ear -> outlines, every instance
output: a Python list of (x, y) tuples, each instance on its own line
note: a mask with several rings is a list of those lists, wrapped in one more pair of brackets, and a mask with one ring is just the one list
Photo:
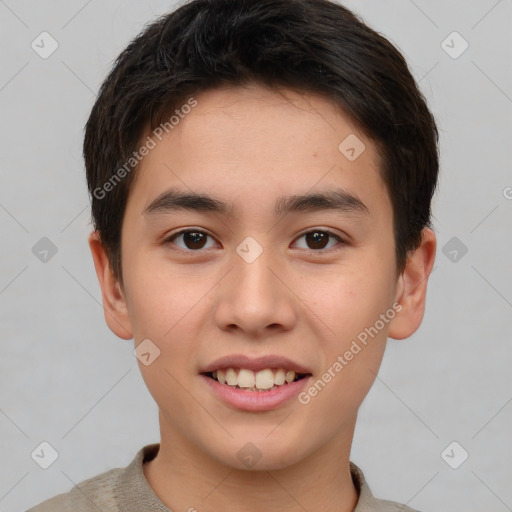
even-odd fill
[(133, 338), (133, 334), (125, 299), (122, 287), (112, 271), (106, 250), (101, 241), (100, 235), (98, 231), (93, 231), (89, 236), (88, 240), (94, 263), (97, 276), (102, 292), (103, 306), (105, 319), (108, 326), (114, 334), (123, 339), (128, 340)]
[(403, 307), (390, 323), (389, 327), (388, 336), (395, 339), (403, 339), (412, 335), (420, 327), (424, 314), (428, 279), (433, 267), (436, 251), (436, 235), (430, 228), (424, 228), (422, 232), (422, 242), (418, 248), (409, 254), (405, 268), (398, 280), (395, 297), (395, 301)]

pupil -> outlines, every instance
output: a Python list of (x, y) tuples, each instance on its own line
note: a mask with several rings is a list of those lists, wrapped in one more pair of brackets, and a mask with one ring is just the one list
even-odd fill
[(308, 243), (308, 245), (313, 246), (312, 248), (319, 249), (326, 247), (327, 239), (326, 233), (320, 232), (311, 232), (306, 235)]
[(205, 242), (205, 238), (203, 233), (197, 232), (189, 232), (184, 234), (184, 240), (187, 247), (193, 249), (199, 249), (203, 247)]

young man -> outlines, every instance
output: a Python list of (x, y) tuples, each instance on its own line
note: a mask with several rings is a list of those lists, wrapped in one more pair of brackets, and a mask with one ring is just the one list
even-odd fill
[(362, 473), (349, 459), (357, 412), (377, 374), (388, 338), (405, 339), (417, 330), (423, 318), (427, 281), (435, 259), (436, 239), (430, 227), (430, 205), (438, 174), (437, 133), (435, 123), (401, 55), (392, 45), (340, 5), (324, 0), (194, 0), (150, 25), (122, 53), (100, 91), (86, 127), (84, 152), (95, 230), (88, 239), (102, 292), (106, 323), (122, 339), (134, 339), (141, 373), (159, 408), (161, 442), (143, 447), (129, 466), (96, 476), (31, 511), (235, 511), (298, 512), (405, 511), (411, 508), (374, 498)]

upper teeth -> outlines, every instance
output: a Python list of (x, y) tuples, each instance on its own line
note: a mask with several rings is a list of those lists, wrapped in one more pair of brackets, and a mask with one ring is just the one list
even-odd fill
[(213, 372), (213, 378), (217, 380), (222, 384), (226, 384), (230, 386), (248, 389), (259, 390), (268, 390), (276, 386), (283, 385), (285, 382), (290, 383), (294, 381), (296, 376), (296, 372), (292, 370), (288, 371), (283, 369), (271, 370), (273, 369), (265, 369), (257, 372), (247, 369), (239, 369), (229, 368), (225, 370), (218, 370)]

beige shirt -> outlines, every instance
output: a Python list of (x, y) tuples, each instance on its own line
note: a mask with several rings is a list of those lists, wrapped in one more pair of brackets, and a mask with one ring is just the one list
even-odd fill
[[(116, 468), (79, 483), (67, 493), (61, 494), (30, 509), (26, 512), (170, 512), (169, 508), (164, 505), (155, 494), (145, 477), (142, 466), (144, 462), (151, 460), (157, 455), (160, 445), (157, 443), (144, 446), (136, 455), (130, 464), (124, 468)], [(359, 494), (359, 498), (354, 512), (416, 512), (407, 506), (374, 498), (362, 472), (355, 464), (351, 463), (351, 472), (353, 480)]]

